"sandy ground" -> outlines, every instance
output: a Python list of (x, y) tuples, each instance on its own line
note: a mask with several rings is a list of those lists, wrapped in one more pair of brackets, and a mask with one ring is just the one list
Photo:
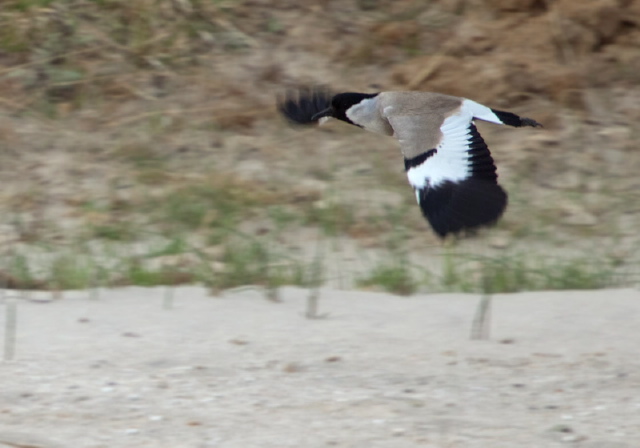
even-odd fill
[(545, 447), (566, 446), (616, 448), (640, 446), (640, 292), (635, 290), (529, 293), (494, 296), (490, 340), (470, 340), (469, 331), (479, 298), (473, 295), (446, 294), (401, 298), (383, 294), (322, 290), (320, 308), (328, 317), (312, 321), (303, 316), (307, 291), (284, 288), (282, 303), (268, 302), (258, 290), (245, 290), (214, 298), (198, 287), (176, 288), (172, 309), (162, 308), (164, 289), (131, 288), (103, 291), (98, 300), (89, 299), (86, 292), (68, 292), (64, 299), (47, 303), (19, 301), (16, 360), (0, 364), (0, 447), (235, 447)]

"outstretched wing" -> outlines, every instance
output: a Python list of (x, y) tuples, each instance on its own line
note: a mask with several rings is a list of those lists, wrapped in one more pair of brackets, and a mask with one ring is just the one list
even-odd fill
[(278, 109), (291, 123), (301, 125), (313, 125), (319, 121), (313, 118), (317, 113), (327, 109), (330, 105), (333, 96), (328, 88), (320, 87), (314, 87), (312, 88), (306, 88), (296, 91), (289, 91), (282, 97), (278, 98)]
[[(465, 100), (459, 109), (441, 121), (441, 125), (432, 127), (430, 138), (423, 138), (433, 145), (436, 134), (435, 147), (425, 147), (423, 152), (411, 158), (405, 158), (405, 168), (410, 183), (415, 191), (417, 200), (423, 214), (437, 234), (443, 237), (450, 233), (455, 233), (495, 223), (503, 213), (507, 204), (507, 194), (498, 184), (495, 164), (490, 152), (474, 123), (475, 118), (506, 124), (488, 108)], [(417, 153), (415, 146), (422, 141), (416, 138), (414, 130), (419, 128), (417, 121), (424, 118), (418, 115), (406, 116), (389, 116), (388, 119), (401, 145), (412, 145), (405, 154)], [(491, 115), (476, 116), (490, 110)], [(410, 126), (408, 120), (417, 122)]]

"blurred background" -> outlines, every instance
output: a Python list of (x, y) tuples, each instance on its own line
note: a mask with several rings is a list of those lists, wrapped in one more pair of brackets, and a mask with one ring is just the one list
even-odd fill
[[(4, 0), (0, 10), (0, 281), (8, 288), (55, 290), (132, 284), (151, 286), (201, 282), (214, 291), (249, 284), (273, 287), (283, 284), (383, 289), (404, 295), (419, 291), (503, 291), (602, 287), (637, 283), (640, 257), (640, 0), (443, 0), (439, 1), (343, 0), (310, 2), (253, 0)], [(293, 87), (325, 83), (335, 91), (424, 90), (468, 97), (492, 107), (532, 117), (546, 126), (541, 130), (478, 125), (496, 158), (500, 179), (510, 195), (510, 207), (497, 227), (441, 243), (421, 216), (405, 176), (397, 143), (340, 123), (304, 130), (291, 128), (276, 112), (276, 96)]]

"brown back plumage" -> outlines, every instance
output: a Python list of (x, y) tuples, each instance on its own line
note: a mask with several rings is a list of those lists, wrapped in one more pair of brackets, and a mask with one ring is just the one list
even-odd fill
[(425, 92), (383, 92), (378, 96), (379, 100), (380, 113), (388, 120), (394, 131), (394, 135), (400, 142), (403, 156), (408, 159), (415, 157), (430, 149), (436, 148), (442, 139), (441, 125), (447, 117), (455, 113), (460, 107), (462, 103), (462, 98), (435, 93)]

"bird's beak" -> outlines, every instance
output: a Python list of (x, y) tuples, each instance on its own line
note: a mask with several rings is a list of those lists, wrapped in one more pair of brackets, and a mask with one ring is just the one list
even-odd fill
[(313, 115), (311, 118), (312, 121), (316, 121), (319, 120), (324, 117), (332, 117), (332, 109), (333, 108), (329, 107)]

